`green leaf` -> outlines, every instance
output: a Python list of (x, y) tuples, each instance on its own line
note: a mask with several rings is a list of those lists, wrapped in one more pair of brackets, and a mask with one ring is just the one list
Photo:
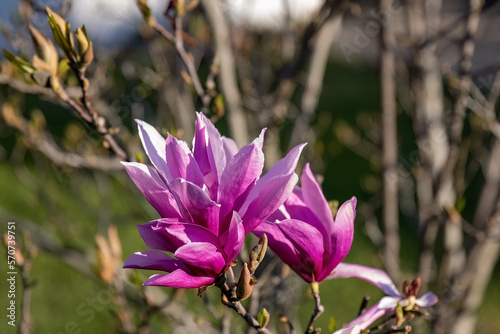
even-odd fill
[[(55, 19), (52, 15), (48, 15), (48, 21), (51, 28), (54, 39), (57, 45), (61, 48), (68, 58), (74, 58), (74, 51), (71, 45), (70, 31), (68, 30), (67, 36), (65, 36), (60, 27)], [(69, 24), (67, 24), (66, 29), (70, 29)]]
[(58, 76), (63, 76), (70, 68), (69, 64), (69, 60), (67, 59), (63, 59), (59, 62), (58, 66), (58, 70), (57, 72)]
[(268, 324), (270, 317), (270, 315), (266, 308), (262, 308), (257, 317), (258, 322), (260, 327), (263, 328)]
[(5, 49), (3, 49), (3, 53), (8, 60), (20, 69), (26, 73), (31, 74), (33, 74), (36, 70), (34, 66), (25, 60), (19, 57), (14, 55)]
[(337, 328), (336, 321), (334, 317), (332, 317), (334, 316), (330, 317), (329, 324), (329, 332), (334, 332)]

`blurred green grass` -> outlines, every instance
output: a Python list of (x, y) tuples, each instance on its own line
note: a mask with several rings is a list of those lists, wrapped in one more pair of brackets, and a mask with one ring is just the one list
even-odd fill
[[(18, 230), (38, 228), (45, 234), (52, 236), (63, 246), (77, 250), (90, 260), (94, 261), (94, 236), (98, 233), (104, 234), (109, 223), (117, 225), (123, 248), (123, 258), (146, 247), (137, 232), (135, 225), (144, 223), (158, 216), (128, 178), (124, 171), (109, 175), (105, 173), (71, 170), (55, 166), (34, 154), (28, 153), (27, 159), (16, 162), (0, 161), (0, 216), (3, 222), (16, 221)], [(377, 75), (372, 69), (354, 68), (330, 64), (318, 110), (331, 116), (328, 126), (318, 125), (318, 140), (325, 149), (321, 152), (325, 165), (323, 188), (328, 199), (337, 199), (342, 202), (354, 195), (361, 201), (366, 201), (372, 196), (363, 185), (362, 176), (370, 175), (377, 179), (377, 172), (369, 162), (339, 144), (333, 130), (335, 125), (341, 120), (355, 126), (358, 112), (374, 115), (378, 113)], [(78, 332), (85, 333), (111, 333), (117, 324), (110, 304), (96, 311), (90, 320), (88, 300), (106, 292), (106, 285), (77, 271), (53, 254), (42, 252), (35, 259), (31, 276), (34, 282), (31, 310), (35, 326), (34, 333), (54, 334)], [(380, 291), (366, 283), (353, 280), (337, 280), (322, 283), (319, 289), (326, 311), (316, 323), (328, 334), (330, 320), (333, 316), (338, 326), (348, 322), (356, 315), (363, 296), (371, 295), (373, 304), (381, 295)], [(486, 295), (486, 300), (480, 310), (479, 333), (490, 334), (497, 333), (499, 327), (500, 273), (498, 267)], [(357, 216), (354, 245), (345, 261), (373, 266), (382, 267), (382, 263), (376, 249), (365, 235), (360, 215)], [(414, 228), (411, 223), (402, 217), (401, 228), (403, 250), (402, 255), (403, 269), (410, 272), (416, 268), (418, 250)], [(300, 323), (303, 329), (307, 323), (313, 306), (313, 301), (304, 285), (304, 302), (298, 306), (300, 319), (291, 319), (294, 324)], [(189, 307), (201, 317), (210, 319), (210, 315), (193, 289), (185, 292)], [(154, 332), (167, 333), (162, 323), (156, 317), (151, 326)], [(403, 138), (404, 155), (409, 153), (413, 146), (410, 138)], [(0, 333), (15, 333), (3, 320), (0, 324)], [(209, 298), (217, 300), (217, 293), (209, 290)], [(4, 247), (0, 251), (0, 257), (6, 258)], [(11, 138), (1, 138), (2, 142), (11, 141)], [(234, 320), (235, 324), (241, 325), (240, 320)], [(3, 290), (0, 300), (4, 300)], [(279, 315), (273, 313), (274, 320)], [(60, 135), (65, 132), (59, 128)]]

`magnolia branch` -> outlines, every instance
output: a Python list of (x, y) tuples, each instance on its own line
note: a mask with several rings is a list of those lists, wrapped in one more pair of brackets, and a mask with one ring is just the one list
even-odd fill
[(58, 165), (63, 166), (68, 166), (74, 168), (86, 168), (107, 171), (117, 170), (122, 168), (117, 158), (110, 158), (91, 155), (83, 156), (73, 153), (66, 152), (59, 147), (54, 141), (48, 132), (42, 129), (33, 129), (30, 125), (29, 121), (25, 119), (21, 116), (14, 112), (12, 108), (4, 104), (2, 115), (6, 123), (20, 131), (25, 137), (31, 146), (43, 154), (53, 162)]
[(312, 294), (314, 298), (315, 302), (315, 307), (306, 330), (305, 334), (311, 334), (318, 333), (318, 332), (314, 327), (314, 323), (320, 315), (324, 312), (324, 308), (321, 304), (321, 302), (318, 289), (318, 283), (314, 281), (311, 285)]
[(225, 276), (221, 276), (215, 283), (215, 284), (221, 291), (223, 295), (226, 299), (225, 305), (231, 308), (237, 312), (249, 325), (255, 329), (260, 333), (271, 334), (271, 332), (266, 328), (260, 326), (258, 320), (253, 317), (245, 308), (241, 303), (236, 296), (236, 292), (235, 288), (231, 288), (226, 284), (225, 280)]
[(184, 46), (184, 39), (186, 35), (183, 30), (182, 26), (183, 16), (177, 15), (175, 18), (175, 32), (173, 34), (155, 20), (145, 18), (149, 25), (161, 36), (166, 40), (174, 45), (178, 53), (187, 69), (194, 87), (205, 109), (209, 106), (211, 100), (210, 95), (207, 94), (202, 86), (192, 57), (186, 50)]

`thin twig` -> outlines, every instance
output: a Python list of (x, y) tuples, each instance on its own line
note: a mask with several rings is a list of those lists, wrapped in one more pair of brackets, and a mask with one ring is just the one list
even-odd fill
[(249, 138), (247, 121), (242, 106), (242, 100), (238, 85), (236, 73), (236, 66), (231, 43), (230, 32), (230, 28), (223, 11), (222, 3), (217, 0), (202, 0), (201, 3), (204, 9), (211, 27), (215, 42), (215, 56), (221, 65), (220, 68), (220, 74), (218, 78), (220, 84), (221, 90), (224, 94), (225, 102), (228, 108), (227, 112), (228, 124), (232, 138), (241, 147), (247, 143)]
[(175, 44), (177, 51), (184, 63), (188, 71), (192, 81), (194, 87), (202, 103), (204, 108), (207, 109), (210, 103), (211, 98), (205, 91), (202, 86), (196, 69), (194, 65), (193, 58), (187, 52), (184, 47), (183, 31), (182, 26), (182, 22), (183, 16), (177, 15), (175, 19)]
[(84, 168), (107, 171), (110, 171), (122, 169), (118, 159), (113, 157), (112, 158), (93, 155), (82, 156), (75, 153), (66, 152), (59, 147), (54, 141), (49, 133), (43, 129), (37, 129), (34, 131), (30, 126), (29, 121), (16, 113), (6, 105), (3, 106), (3, 117), (6, 123), (20, 131), (24, 136), (30, 145), (44, 155), (54, 163), (59, 166), (68, 166), (74, 168)]
[[(315, 282), (311, 284), (311, 289), (315, 302), (315, 307), (307, 327), (306, 334), (310, 334), (317, 333), (316, 329), (314, 327), (314, 323), (320, 315), (324, 312), (324, 308), (321, 304), (321, 302), (318, 289), (317, 288), (317, 282)], [(316, 288), (314, 287), (316, 284)]]
[(255, 329), (260, 333), (271, 334), (271, 332), (266, 328), (260, 327), (258, 320), (253, 317), (245, 308), (237, 298), (236, 295), (236, 289), (228, 286), (225, 281), (225, 276), (221, 276), (216, 280), (215, 284), (221, 291), (223, 295), (228, 299), (226, 305), (236, 311), (249, 325)]

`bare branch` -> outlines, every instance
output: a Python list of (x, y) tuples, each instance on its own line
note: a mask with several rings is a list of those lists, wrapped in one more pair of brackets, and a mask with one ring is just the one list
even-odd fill
[[(398, 176), (397, 120), (396, 99), (395, 57), (394, 52), (395, 42), (394, 29), (392, 20), (387, 20), (386, 24), (382, 24), (381, 42), (380, 75), (381, 99), (383, 138), (383, 183), (384, 187), (383, 192), (383, 222), (385, 229), (385, 237), (384, 258), (386, 267), (390, 276), (397, 282), (400, 276), (399, 259), (400, 238), (399, 233)], [(392, 4), (392, 0), (380, 0), (380, 12), (390, 12)]]
[(227, 114), (229, 127), (232, 137), (240, 147), (247, 143), (249, 136), (246, 118), (242, 108), (242, 102), (236, 76), (235, 62), (232, 49), (230, 34), (230, 29), (223, 12), (222, 2), (218, 0), (202, 0), (201, 2), (204, 8), (214, 35), (216, 55), (215, 56), (220, 64), (220, 71), (219, 80), (228, 110)]
[(107, 171), (120, 170), (122, 167), (117, 158), (111, 158), (95, 156), (81, 156), (77, 154), (63, 151), (53, 140), (49, 133), (41, 129), (34, 131), (30, 127), (29, 122), (21, 116), (16, 114), (9, 106), (4, 105), (2, 114), (7, 124), (19, 130), (25, 137), (31, 146), (36, 149), (57, 165), (63, 166), (67, 166), (75, 168), (86, 168)]

